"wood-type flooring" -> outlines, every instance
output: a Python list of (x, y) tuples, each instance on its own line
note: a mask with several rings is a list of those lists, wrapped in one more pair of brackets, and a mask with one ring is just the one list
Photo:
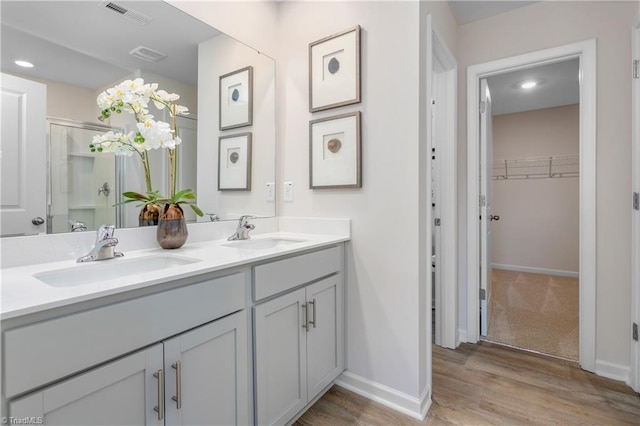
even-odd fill
[(456, 351), (433, 346), (433, 402), (427, 418), (421, 422), (356, 394), (335, 385), (294, 424), (300, 426), (343, 425), (452, 425), (640, 425), (640, 396), (624, 383), (603, 378), (582, 370), (576, 363), (481, 341), (478, 345), (463, 344)]

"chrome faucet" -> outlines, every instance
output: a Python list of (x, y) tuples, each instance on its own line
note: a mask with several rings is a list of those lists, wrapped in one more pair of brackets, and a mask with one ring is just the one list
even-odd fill
[(68, 223), (69, 223), (71, 232), (82, 232), (87, 230), (87, 227), (85, 223), (81, 221), (73, 220), (69, 220)]
[(115, 247), (118, 243), (118, 239), (113, 236), (115, 229), (115, 225), (101, 225), (96, 232), (96, 241), (94, 246), (88, 254), (77, 259), (78, 263), (95, 261), (115, 258), (124, 256), (123, 253), (115, 251)]
[(228, 238), (228, 241), (241, 240), (245, 240), (250, 238), (249, 232), (255, 228), (255, 225), (248, 223), (248, 219), (254, 219), (257, 217), (250, 215), (242, 215), (239, 219), (238, 226), (234, 234)]

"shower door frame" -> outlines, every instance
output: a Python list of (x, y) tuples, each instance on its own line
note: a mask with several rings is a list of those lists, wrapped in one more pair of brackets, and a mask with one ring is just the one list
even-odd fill
[[(85, 130), (123, 132), (122, 128), (75, 120), (70, 119), (47, 116), (46, 121), (47, 137), (46, 148), (47, 146), (46, 159), (46, 175), (47, 179), (46, 186), (46, 200), (47, 228), (46, 233), (51, 235), (52, 231), (51, 195), (53, 190), (52, 186), (51, 171), (51, 125), (57, 125), (75, 128)], [(122, 185), (125, 164), (122, 157), (115, 155), (115, 189), (117, 202), (121, 203)], [(124, 212), (121, 204), (115, 205), (115, 224), (117, 228), (122, 227), (124, 216)]]

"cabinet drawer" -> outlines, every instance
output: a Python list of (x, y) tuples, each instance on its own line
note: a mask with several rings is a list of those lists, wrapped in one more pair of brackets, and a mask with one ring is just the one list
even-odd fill
[(3, 349), (4, 395), (8, 398), (119, 356), (236, 311), (243, 309), (245, 297), (245, 272), (241, 272), (228, 276), (212, 279), (166, 291), (38, 323), (9, 330), (4, 333)]
[(263, 299), (336, 272), (342, 269), (342, 247), (338, 246), (327, 249), (261, 265), (254, 267), (254, 283), (253, 294), (254, 302)]

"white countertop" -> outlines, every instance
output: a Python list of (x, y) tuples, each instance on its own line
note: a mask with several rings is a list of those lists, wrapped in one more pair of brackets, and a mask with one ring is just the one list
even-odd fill
[[(251, 249), (241, 249), (225, 246), (227, 240), (187, 243), (182, 248), (175, 250), (165, 250), (158, 248), (125, 252), (123, 257), (96, 262), (78, 263), (72, 260), (35, 264), (2, 269), (1, 274), (2, 282), (0, 308), (0, 320), (4, 320), (89, 300), (164, 283), (171, 281), (252, 263), (338, 243), (348, 241), (349, 237), (333, 235), (275, 232), (252, 236), (251, 241), (267, 239), (280, 239), (299, 240), (271, 248)], [(51, 286), (33, 276), (37, 274), (73, 268), (90, 268), (98, 264), (118, 268), (118, 263), (150, 256), (163, 256), (187, 258), (196, 262), (140, 273), (133, 273), (123, 277), (85, 284), (69, 286)]]

